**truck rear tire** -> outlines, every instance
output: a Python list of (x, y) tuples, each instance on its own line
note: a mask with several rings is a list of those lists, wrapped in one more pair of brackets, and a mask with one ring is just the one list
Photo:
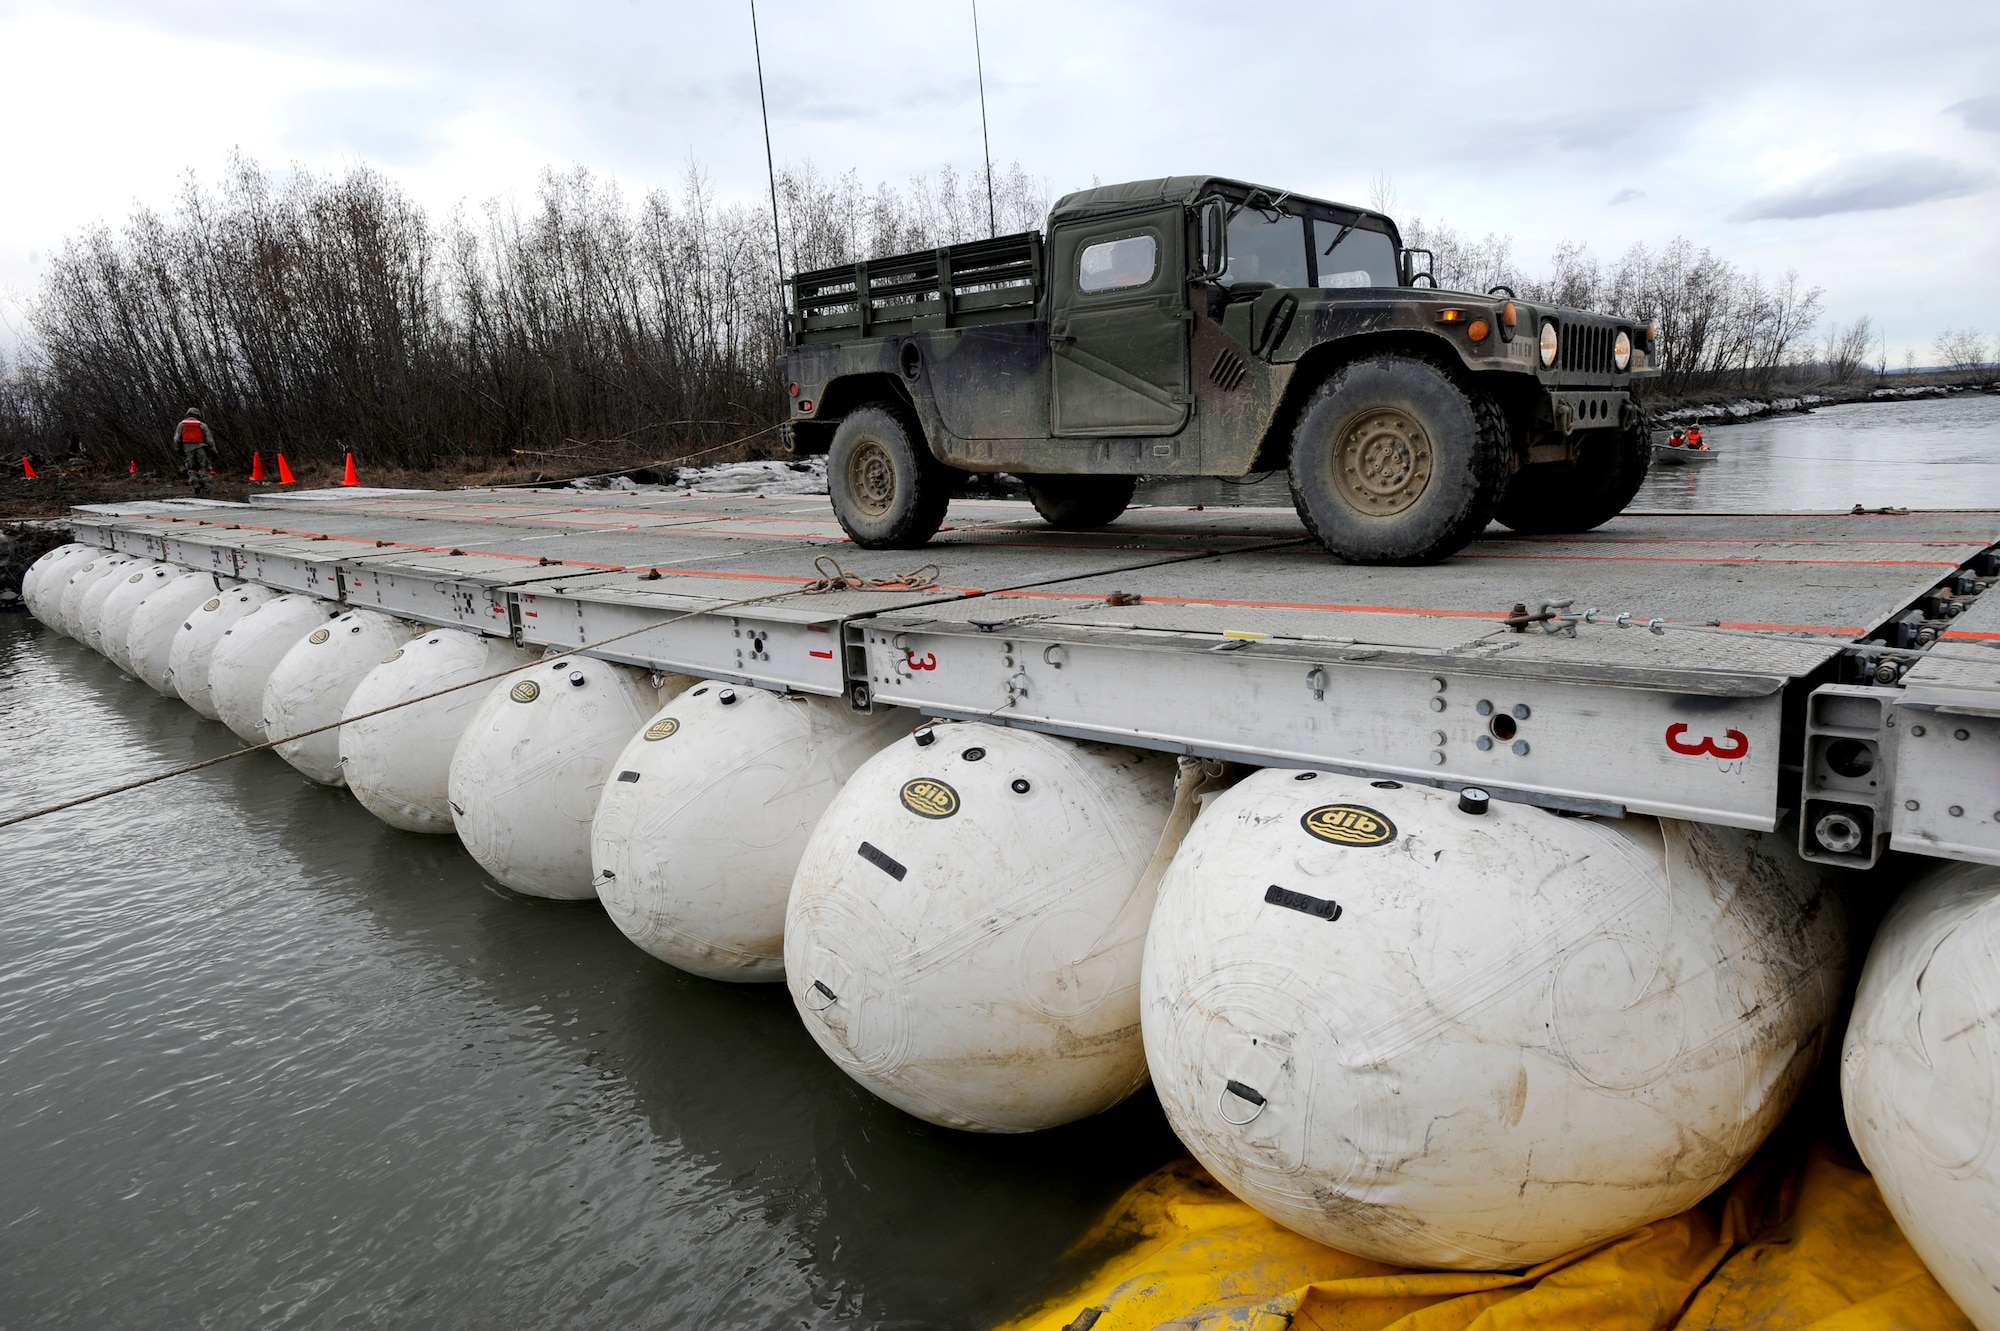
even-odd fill
[(1130, 505), (1138, 478), (1134, 476), (1104, 475), (1034, 475), (1021, 477), (1038, 514), (1052, 527), (1068, 530), (1084, 530), (1102, 527), (1116, 520)]
[(1491, 516), (1507, 481), (1510, 447), (1505, 417), (1489, 397), (1466, 392), (1436, 365), (1410, 356), (1382, 355), (1343, 366), (1318, 389), (1305, 408), (1294, 433), (1289, 476), (1295, 505), (1307, 529), (1337, 556), (1351, 563), (1415, 565), (1442, 561), (1478, 537)]
[(939, 530), (950, 501), (951, 472), (931, 455), (919, 428), (894, 404), (876, 402), (855, 409), (841, 421), (830, 444), (827, 469), (829, 496), (838, 521), (851, 539), (863, 548), (912, 548), (924, 545)]
[(1494, 514), (1497, 520), (1516, 532), (1532, 535), (1577, 533), (1594, 529), (1624, 510), (1642, 486), (1650, 466), (1650, 426), (1643, 416), (1619, 432), (1595, 431), (1581, 443), (1575, 463), (1527, 465), (1515, 474)]

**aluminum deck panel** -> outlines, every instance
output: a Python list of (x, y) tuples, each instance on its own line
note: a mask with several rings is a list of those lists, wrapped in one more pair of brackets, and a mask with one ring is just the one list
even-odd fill
[[(1311, 544), (1288, 509), (1141, 507), (1099, 532), (1055, 532), (1017, 500), (957, 500), (939, 537), (919, 551), (863, 551), (846, 542), (823, 497), (534, 491), (342, 492), (263, 499), (251, 506), (164, 504), (90, 518), (125, 541), (233, 559), (242, 575), (284, 586), (310, 576), (315, 591), (436, 623), (460, 623), (560, 649), (619, 637), (595, 654), (657, 668), (826, 694), (857, 688), (879, 703), (1258, 763), (1332, 767), (1447, 785), (1473, 784), (1559, 808), (1623, 809), (1768, 829), (1797, 795), (1782, 747), (1804, 689), (1831, 676), (1830, 659), (2000, 537), (1996, 513), (1628, 515), (1583, 536), (1532, 539), (1495, 529), (1454, 559), (1426, 569), (1344, 566)], [(1554, 602), (1666, 621), (1665, 632), (1584, 623), (1573, 633), (1511, 632), (1500, 620), (1513, 605)], [(2000, 660), (1946, 661), (1944, 651), (1911, 671), (1909, 704), (1922, 707), (1922, 688), (2000, 690)], [(848, 572), (885, 580), (934, 564), (937, 585), (806, 594), (827, 557)], [(2000, 631), (2000, 597), (1957, 619), (1944, 643), (1956, 659)]]
[(1983, 594), (1967, 612), (1954, 619), (1933, 650), (1906, 673), (1894, 710), (1895, 797), (1891, 811), (1891, 844), (1894, 849), (2000, 865), (2000, 586)]

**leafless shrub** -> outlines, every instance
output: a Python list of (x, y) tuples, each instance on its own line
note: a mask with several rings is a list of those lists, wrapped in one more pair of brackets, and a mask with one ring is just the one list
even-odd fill
[[(20, 362), (0, 374), (0, 436), (26, 448), (78, 432), (108, 455), (168, 464), (167, 430), (189, 404), (203, 407), (234, 463), (256, 448), (334, 459), (347, 449), (383, 464), (424, 467), (517, 449), (581, 456), (604, 444), (672, 458), (769, 427), (783, 410), (775, 371), (784, 324), (769, 214), (758, 206), (724, 203), (692, 165), (676, 191), (654, 190), (633, 205), (587, 170), (543, 174), (532, 199), (432, 221), (387, 178), (363, 166), (336, 177), (297, 171), (281, 179), (240, 158), (218, 186), (187, 180), (171, 213), (140, 209), (121, 228), (94, 227), (71, 239), (52, 261), (31, 308), (32, 341)], [(984, 236), (989, 226), (984, 184), (945, 170), (865, 192), (853, 172), (829, 181), (808, 165), (787, 171), (778, 182), (787, 266), (807, 266)], [(1002, 231), (1040, 225), (1048, 190), (1018, 166), (995, 173), (994, 209)]]
[(1871, 346), (1875, 339), (1875, 331), (1870, 316), (1863, 315), (1847, 326), (1830, 323), (1825, 336), (1823, 362), (1827, 376), (1833, 383), (1844, 384), (1852, 381), (1867, 360)]
[(1975, 329), (1968, 328), (1960, 330), (1945, 330), (1936, 336), (1933, 346), (1941, 364), (1951, 369), (1961, 371), (1981, 368), (1988, 363), (1987, 347), (1984, 335)]

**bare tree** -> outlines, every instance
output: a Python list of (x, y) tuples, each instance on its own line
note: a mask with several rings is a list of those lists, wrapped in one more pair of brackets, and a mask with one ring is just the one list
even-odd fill
[[(0, 433), (24, 443), (75, 429), (115, 454), (166, 463), (166, 427), (188, 404), (203, 406), (230, 455), (261, 448), (335, 459), (350, 446), (375, 461), (419, 466), (513, 449), (574, 454), (606, 443), (668, 457), (760, 431), (784, 417), (776, 369), (785, 319), (767, 215), (755, 204), (724, 203), (692, 163), (677, 189), (652, 191), (635, 204), (586, 170), (543, 174), (531, 199), (432, 221), (387, 179), (363, 166), (336, 177), (299, 172), (280, 178), (241, 158), (216, 186), (188, 179), (171, 213), (140, 209), (120, 229), (88, 228), (54, 257), (31, 309), (31, 346), (0, 380)], [(951, 167), (867, 192), (853, 172), (829, 180), (807, 163), (780, 176), (780, 212), (787, 254), (806, 267), (986, 236), (985, 196)], [(995, 177), (996, 206), (1003, 228), (1039, 227), (1048, 205), (1048, 187), (1016, 164)]]
[(1392, 176), (1384, 169), (1377, 169), (1371, 176), (1369, 186), (1369, 207), (1375, 211), (1387, 215), (1394, 215), (1397, 200), (1397, 193), (1395, 189)]
[(1938, 334), (1934, 342), (1934, 348), (1942, 364), (1950, 369), (1964, 371), (1983, 367), (1987, 362), (1987, 350), (1984, 335), (1975, 329), (1967, 328), (1960, 330), (1946, 330)]
[(1867, 358), (1871, 343), (1876, 339), (1871, 317), (1864, 314), (1845, 327), (1835, 322), (1828, 325), (1824, 343), (1824, 364), (1828, 378), (1835, 384), (1845, 384), (1853, 379)]

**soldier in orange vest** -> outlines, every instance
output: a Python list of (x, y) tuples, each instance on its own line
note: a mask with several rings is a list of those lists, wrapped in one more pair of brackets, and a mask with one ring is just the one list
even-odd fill
[(1698, 425), (1690, 427), (1688, 434), (1688, 447), (1698, 450), (1705, 450), (1705, 445), (1702, 441), (1702, 433)]
[(191, 406), (176, 428), (174, 439), (182, 451), (188, 482), (197, 496), (206, 494), (209, 487), (209, 477), (215, 465), (215, 457), (212, 435), (205, 423), (201, 421), (199, 409)]

